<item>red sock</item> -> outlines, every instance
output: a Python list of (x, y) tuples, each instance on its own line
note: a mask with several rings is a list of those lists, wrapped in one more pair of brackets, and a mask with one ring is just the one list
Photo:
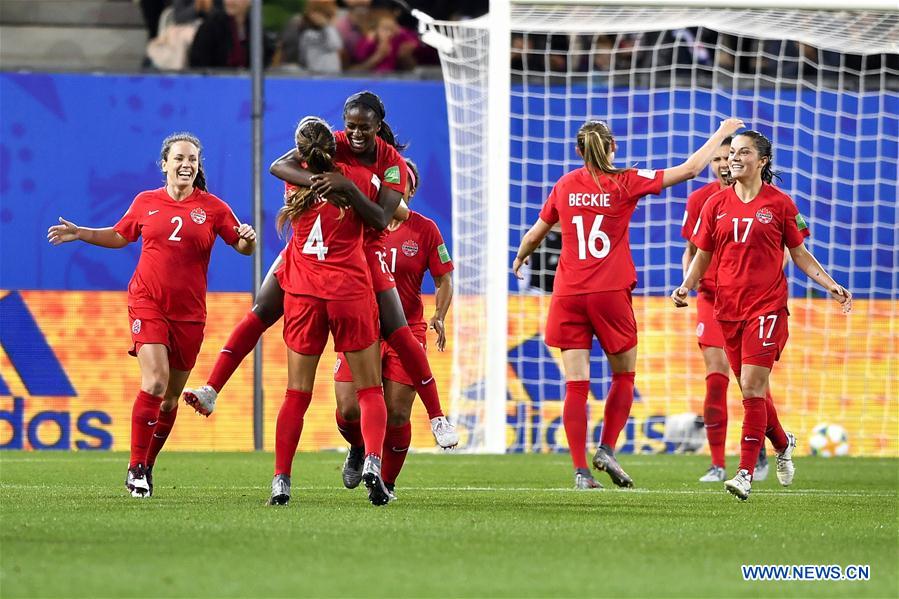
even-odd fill
[(788, 446), (788, 439), (779, 419), (769, 390), (765, 397), (767, 424), (765, 434), (772, 444), (776, 451), (781, 452)]
[(302, 431), (304, 420), (304, 416), (311, 402), (311, 392), (288, 389), (285, 394), (285, 398), (279, 411), (276, 425), (275, 448), (275, 475), (282, 474), (291, 475), (292, 465)]
[(168, 412), (162, 411), (161, 406), (158, 413), (156, 426), (151, 439), (146, 458), (145, 465), (149, 467), (155, 464), (156, 458), (166, 442), (176, 420), (178, 407), (176, 403), (175, 408)]
[(570, 450), (571, 457), (575, 468), (588, 468), (586, 457), (587, 427), (587, 405), (590, 381), (584, 380), (578, 381), (567, 381), (562, 418), (565, 432)]
[(402, 425), (396, 426), (387, 425), (384, 442), (382, 462), (382, 478), (385, 483), (394, 484), (403, 466), (411, 441), (412, 432), (411, 423), (408, 421)]
[(437, 387), (425, 352), (418, 340), (417, 341), (407, 324), (393, 332), (386, 340), (388, 344), (398, 355), (427, 411), (429, 419), (444, 416), (440, 403)]
[(742, 403), (744, 407), (744, 417), (742, 429), (740, 460), (739, 468), (748, 470), (750, 475), (754, 473), (754, 469), (758, 459), (760, 448), (764, 438), (766, 426), (766, 403), (764, 398), (744, 398)]
[(335, 414), (338, 430), (346, 441), (353, 447), (360, 447), (364, 445), (361, 429), (360, 420), (347, 420), (343, 418), (339, 410), (335, 410)]
[(215, 364), (207, 382), (212, 387), (219, 393), (229, 380), (245, 357), (252, 351), (265, 331), (268, 327), (254, 312), (249, 311), (232, 332), (218, 356)]
[(725, 447), (728, 417), (727, 404), (727, 390), (729, 382), (728, 376), (714, 371), (706, 377), (706, 392), (704, 404), (704, 419), (711, 456), (712, 464), (724, 468), (725, 464)]
[(131, 452), (129, 468), (145, 461), (157, 420), (162, 397), (154, 396), (142, 390), (137, 395), (132, 410), (131, 443)]
[(378, 386), (356, 390), (361, 412), (361, 431), (364, 441), (366, 455), (374, 454), (380, 458), (384, 442), (386, 428), (387, 412), (382, 387)]
[(635, 372), (630, 372), (624, 373), (613, 373), (611, 385), (605, 402), (604, 417), (601, 435), (601, 444), (614, 449), (621, 431), (627, 423), (633, 401)]

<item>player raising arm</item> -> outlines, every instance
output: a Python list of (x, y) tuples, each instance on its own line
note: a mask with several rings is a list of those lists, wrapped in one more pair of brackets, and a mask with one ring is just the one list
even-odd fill
[(777, 452), (777, 477), (783, 486), (791, 485), (794, 474), (792, 456), (796, 443), (794, 436), (782, 428), (772, 401), (766, 395), (774, 362), (779, 359), (788, 338), (787, 282), (782, 267), (783, 246), (787, 247), (795, 264), (830, 293), (847, 313), (851, 308), (851, 293), (833, 280), (804, 246), (804, 240), (809, 234), (808, 228), (790, 196), (771, 184), (773, 179), (771, 142), (764, 135), (751, 130), (734, 137), (729, 156), (730, 173), (736, 184), (710, 198), (704, 206), (692, 241), (698, 248), (683, 282), (670, 296), (677, 307), (687, 306), (687, 292), (697, 285), (713, 258), (718, 261), (717, 289), (714, 312), (723, 332), (728, 362), (740, 383), (744, 409), (739, 470), (734, 478), (724, 483), (728, 491), (744, 501), (750, 495), (754, 468), (762, 440), (766, 435)]
[(617, 486), (632, 487), (633, 482), (614, 457), (614, 449), (621, 431), (627, 421), (633, 400), (636, 359), (637, 331), (631, 301), (631, 291), (636, 285), (637, 277), (629, 246), (628, 231), (630, 220), (640, 198), (696, 176), (705, 168), (724, 139), (743, 125), (739, 119), (726, 119), (707, 142), (683, 163), (665, 170), (621, 169), (613, 166), (616, 143), (607, 123), (591, 119), (577, 133), (577, 152), (584, 160), (585, 166), (565, 175), (556, 183), (536, 222), (523, 238), (513, 265), (513, 272), (520, 278), (519, 270), (543, 240), (554, 224), (559, 223), (562, 231), (562, 247), (544, 336), (548, 346), (561, 348), (566, 387), (563, 421), (575, 470), (575, 486), (581, 489), (602, 488), (591, 476), (586, 460), (587, 422), (586, 407), (590, 382), (589, 361), (593, 335), (597, 337), (606, 355), (613, 373), (611, 386), (606, 399), (601, 442), (593, 457), (593, 467), (607, 472)]
[(107, 248), (121, 248), (141, 237), (143, 241), (140, 258), (128, 288), (128, 309), (133, 347), (129, 353), (137, 357), (141, 372), (141, 386), (132, 410), (131, 453), (125, 484), (133, 497), (150, 497), (153, 491), (152, 468), (175, 422), (179, 396), (195, 363), (201, 346), (206, 317), (207, 274), (211, 251), (217, 235), (243, 255), (253, 254), (257, 237), (251, 225), (240, 224), (227, 204), (207, 191), (199, 140), (191, 134), (177, 133), (163, 140), (160, 165), (166, 177), (165, 187), (139, 193), (127, 212), (115, 226), (98, 229), (83, 228), (60, 218), (60, 224), (49, 228), (48, 239), (54, 245), (77, 240)]

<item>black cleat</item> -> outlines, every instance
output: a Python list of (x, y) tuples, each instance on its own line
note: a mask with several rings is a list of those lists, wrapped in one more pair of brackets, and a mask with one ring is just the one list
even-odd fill
[(145, 475), (147, 482), (149, 488), (148, 497), (152, 497), (154, 488), (153, 477), (152, 472), (153, 466), (150, 466), (145, 469)]
[(369, 454), (365, 459), (363, 470), (362, 479), (369, 490), (369, 499), (372, 505), (379, 506), (386, 505), (390, 500), (389, 492), (385, 485), (381, 476), (381, 465), (380, 458), (373, 454)]
[(348, 489), (353, 489), (359, 486), (362, 479), (362, 474), (364, 458), (364, 447), (354, 447), (350, 446), (343, 467), (342, 476), (344, 486)]
[(634, 486), (633, 480), (621, 467), (614, 456), (614, 451), (609, 447), (601, 444), (593, 456), (592, 462), (594, 467), (598, 470), (607, 472), (615, 485), (630, 488)]

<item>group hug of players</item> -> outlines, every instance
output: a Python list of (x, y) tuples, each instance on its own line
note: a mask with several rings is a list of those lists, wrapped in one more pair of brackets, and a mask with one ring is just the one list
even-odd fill
[[(277, 419), (271, 505), (285, 505), (291, 498), (291, 471), (321, 354), (331, 333), (339, 358), (335, 370), (336, 426), (350, 446), (343, 466), (343, 483), (350, 489), (364, 482), (372, 505), (385, 505), (396, 498), (395, 485), (411, 441), (410, 413), (416, 394), (423, 399), (437, 444), (448, 449), (460, 442), (456, 430), (444, 415), (425, 351), (427, 329), (436, 331), (438, 351), (446, 347), (444, 320), (452, 298), (452, 261), (434, 222), (408, 209), (420, 181), (414, 162), (403, 159), (380, 98), (369, 91), (348, 97), (343, 112), (345, 130), (335, 133), (320, 117), (305, 117), (296, 128), (295, 145), (272, 165), (270, 172), (285, 182), (285, 201), (277, 220), (279, 231), (291, 230), (289, 241), (271, 268), (248, 311), (222, 349), (205, 386), (183, 390), (202, 344), (209, 258), (216, 236), (247, 256), (255, 250), (256, 234), (251, 226), (239, 223), (227, 204), (207, 191), (200, 142), (191, 134), (176, 134), (164, 139), (160, 160), (166, 186), (140, 193), (117, 225), (94, 230), (62, 219), (47, 232), (52, 245), (76, 240), (116, 249), (143, 238), (141, 255), (127, 292), (133, 348), (141, 370), (141, 385), (132, 410), (131, 456), (125, 483), (133, 498), (153, 496), (153, 466), (174, 425), (182, 391), (186, 403), (202, 415), (212, 414), (219, 393), (264, 332), (284, 316), (283, 338), (288, 349), (288, 385)], [(711, 138), (683, 164), (662, 171), (614, 168), (615, 139), (604, 121), (588, 121), (577, 133), (577, 151), (586, 164), (557, 181), (535, 225), (524, 237), (513, 265), (515, 275), (554, 225), (562, 228), (562, 247), (546, 329), (546, 344), (561, 349), (566, 385), (563, 419), (579, 489), (600, 489), (586, 461), (589, 355), (594, 335), (599, 339), (614, 373), (605, 406), (600, 446), (591, 460), (619, 486), (634, 486), (631, 478), (616, 461), (614, 449), (633, 402), (637, 334), (630, 293), (638, 280), (628, 244), (628, 225), (639, 198), (697, 176), (715, 156), (728, 158), (716, 181), (691, 196), (684, 225), (688, 238), (684, 283), (671, 294), (676, 305), (685, 306), (688, 291), (700, 285), (699, 339), (707, 364), (706, 418), (714, 465), (702, 480), (724, 480), (727, 372), (724, 354), (740, 383), (745, 411), (739, 470), (724, 486), (741, 500), (749, 497), (754, 469), (766, 435), (777, 452), (777, 476), (783, 485), (792, 483), (794, 437), (782, 429), (768, 390), (768, 377), (787, 340), (787, 289), (781, 261), (785, 246), (796, 265), (823, 286), (849, 311), (852, 295), (833, 281), (803, 245), (808, 230), (790, 197), (772, 185), (771, 144), (765, 137), (751, 130), (730, 138), (744, 123), (728, 118)], [(425, 322), (420, 287), (428, 270), (437, 288), (435, 314)]]

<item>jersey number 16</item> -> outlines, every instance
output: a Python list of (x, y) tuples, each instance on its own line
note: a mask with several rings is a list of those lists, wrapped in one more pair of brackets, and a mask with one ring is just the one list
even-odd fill
[[(610, 239), (606, 233), (600, 230), (604, 215), (595, 215), (588, 237), (585, 238), (584, 220), (582, 215), (577, 215), (572, 217), (572, 222), (576, 228), (578, 239), (578, 258), (585, 261), (588, 249), (591, 256), (598, 259), (606, 257), (609, 253), (611, 244)], [(597, 248), (597, 240), (602, 244)]]

